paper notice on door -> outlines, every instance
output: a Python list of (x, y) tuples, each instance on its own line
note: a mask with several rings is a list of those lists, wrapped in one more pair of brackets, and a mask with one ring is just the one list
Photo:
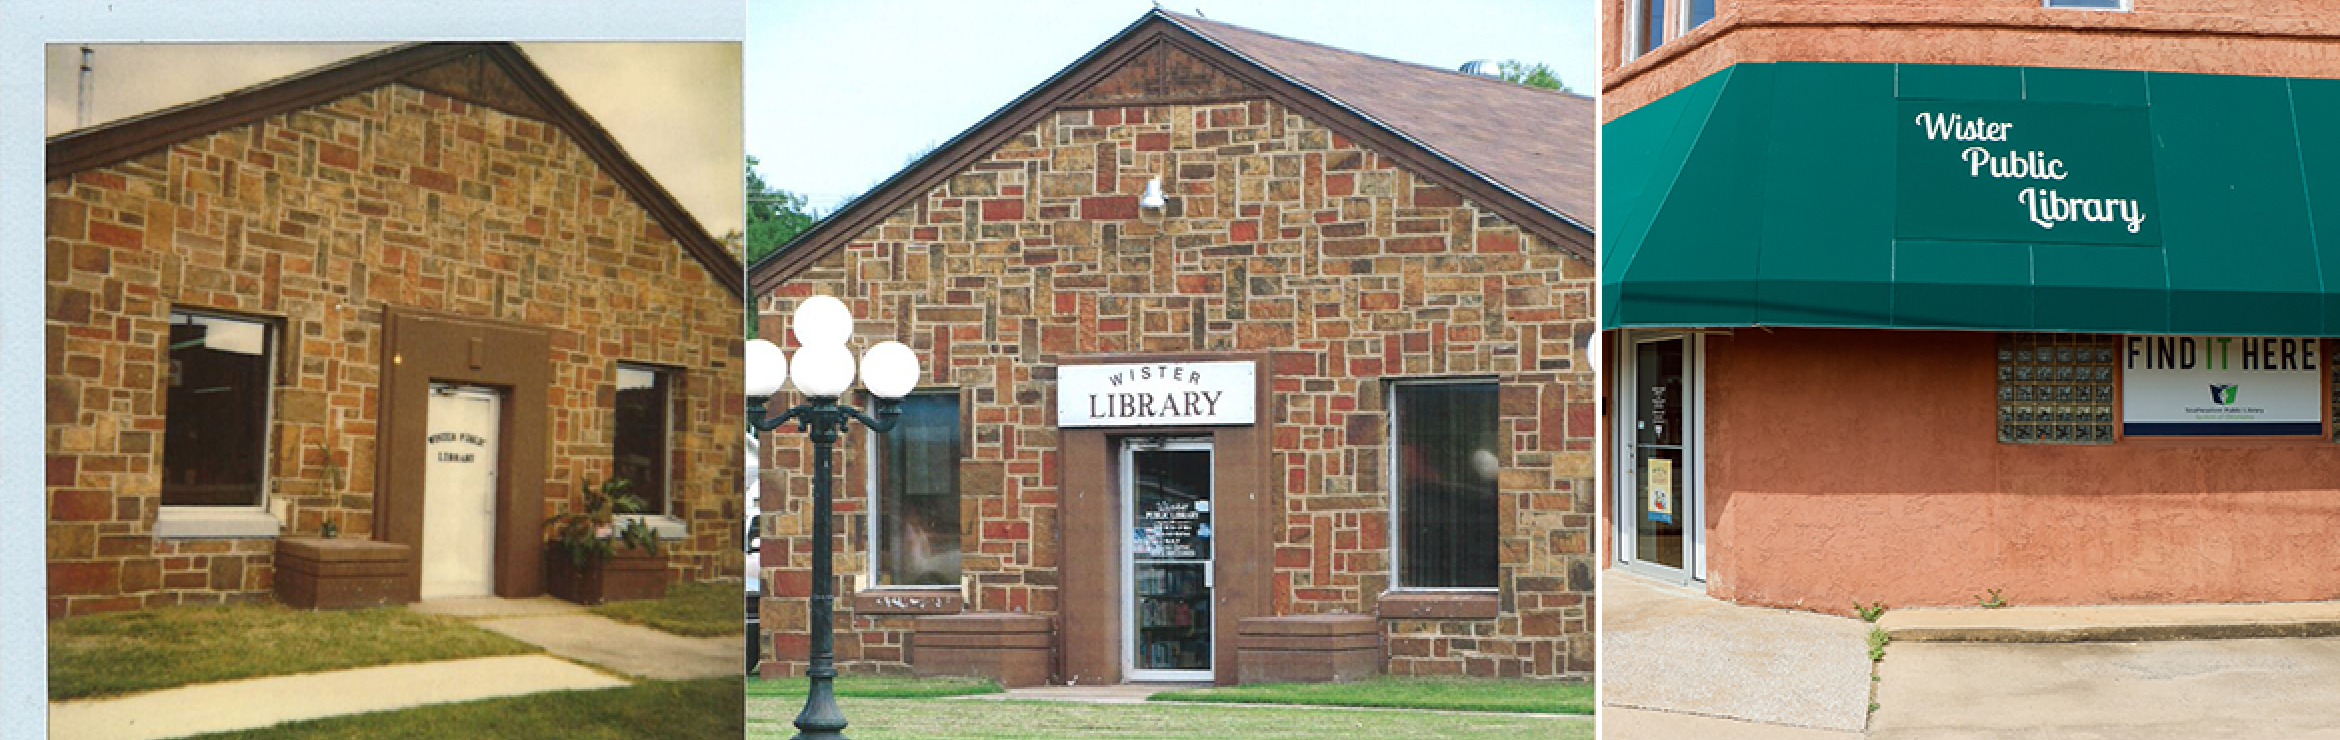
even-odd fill
[(1672, 493), (1674, 488), (1673, 461), (1662, 459), (1648, 459), (1647, 486), (1648, 516), (1652, 521), (1669, 523), (1673, 521), (1674, 508), (1672, 498)]

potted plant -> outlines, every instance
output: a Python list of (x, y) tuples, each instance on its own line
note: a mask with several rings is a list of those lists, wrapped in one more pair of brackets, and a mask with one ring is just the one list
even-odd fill
[(645, 508), (641, 499), (626, 492), (630, 481), (615, 477), (598, 486), (585, 482), (581, 507), (549, 518), (545, 524), (554, 536), (547, 544), (547, 574), (549, 591), (559, 598), (586, 605), (615, 601), (657, 597), (665, 595), (667, 560), (659, 551), (656, 532), (639, 517), (617, 522), (620, 515), (639, 513)]

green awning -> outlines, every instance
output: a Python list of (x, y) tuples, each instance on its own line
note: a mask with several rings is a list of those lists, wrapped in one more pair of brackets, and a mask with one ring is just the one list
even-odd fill
[[(2207, 334), (2340, 335), (2340, 80), (2071, 69), (1901, 64), (1779, 62), (1736, 64), (1603, 126), (1603, 319), (1605, 327), (1820, 326)], [(1971, 142), (1925, 127), (1953, 112), (1987, 121)], [(2123, 208), (2144, 218), (2124, 225)]]

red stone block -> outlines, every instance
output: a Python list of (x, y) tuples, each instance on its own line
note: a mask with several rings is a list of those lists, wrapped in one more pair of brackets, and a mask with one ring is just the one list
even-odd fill
[(57, 521), (103, 521), (113, 518), (113, 497), (108, 491), (84, 489), (61, 489), (52, 493), (49, 519)]
[[(1169, 149), (1170, 137), (1169, 133), (1141, 133), (1136, 136), (1135, 147), (1137, 151), (1165, 151)], [(1100, 167), (1105, 166), (1101, 160)]]
[(126, 249), (137, 249), (143, 245), (143, 231), (105, 222), (93, 222), (89, 222), (89, 236), (94, 241)]
[(1255, 221), (1233, 221), (1229, 227), (1229, 241), (1238, 243), (1256, 241), (1259, 233), (1259, 223)]
[(1089, 220), (1126, 219), (1138, 218), (1140, 213), (1136, 196), (1099, 196), (1082, 198), (1080, 209), (1082, 217)]
[(991, 199), (982, 201), (981, 210), (981, 218), (986, 221), (1011, 221), (1023, 218), (1024, 212), (1024, 202), (1019, 199)]
[(408, 180), (415, 185), (447, 193), (454, 193), (457, 188), (457, 178), (451, 174), (418, 166), (409, 168)]
[(119, 563), (114, 561), (97, 561), (93, 562), (52, 562), (48, 564), (48, 591), (54, 595), (89, 595), (112, 594), (118, 588), (119, 572)]

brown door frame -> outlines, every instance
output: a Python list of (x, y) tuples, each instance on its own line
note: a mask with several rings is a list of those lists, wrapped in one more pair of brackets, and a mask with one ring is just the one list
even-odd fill
[[(1236, 628), (1242, 618), (1272, 615), (1273, 529), (1281, 517), (1272, 450), (1272, 424), (1281, 408), (1272, 402), (1272, 356), (1265, 352), (1200, 352), (1061, 356), (1054, 359), (1056, 366), (1163, 362), (1254, 361), (1256, 421), (1247, 426), (1168, 426), (1059, 428), (1059, 480), (1063, 481), (1058, 538), (1060, 557), (1061, 680), (1075, 684), (1123, 683), (1122, 598), (1121, 556), (1127, 532), (1121, 504), (1119, 446), (1126, 437), (1207, 437), (1213, 441), (1214, 489), (1214, 683), (1232, 685), (1238, 677)], [(1059, 388), (1050, 388), (1051, 404), (1060, 402)]]
[(495, 596), (524, 597), (544, 594), (543, 528), (549, 424), (550, 336), (544, 328), (520, 323), (462, 316), (408, 307), (385, 307), (375, 506), (375, 539), (409, 546), (409, 569), (401, 587), (405, 601), (418, 601), (423, 557), (424, 477), (430, 384), (437, 381), (496, 387), (505, 393), (500, 423), (493, 580)]

